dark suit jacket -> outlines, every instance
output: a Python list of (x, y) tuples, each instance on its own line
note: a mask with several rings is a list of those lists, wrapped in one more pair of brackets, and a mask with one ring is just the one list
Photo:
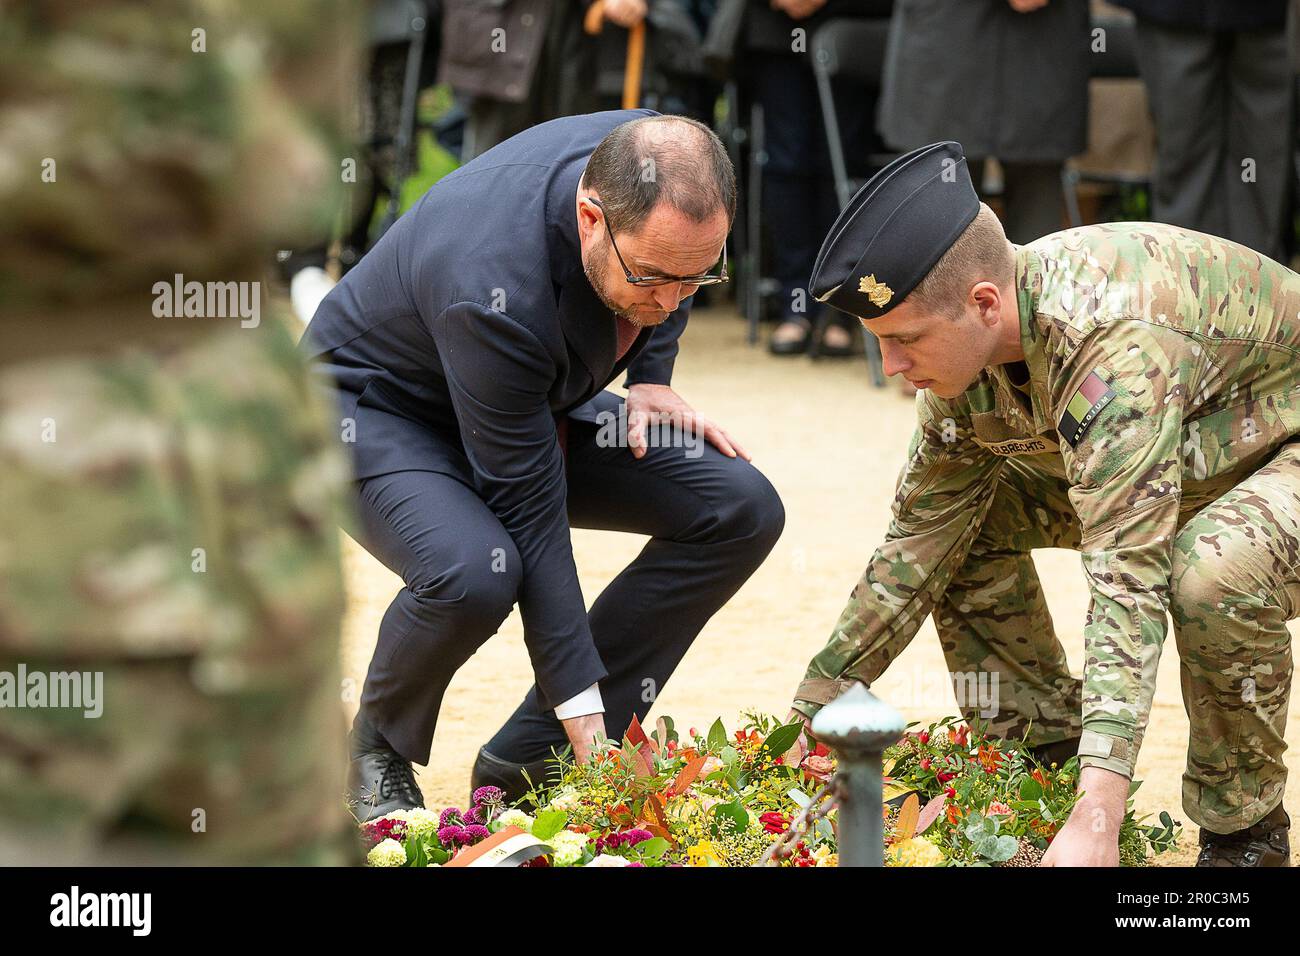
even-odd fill
[[(404, 470), (438, 471), (470, 481), (512, 537), (523, 563), (519, 603), (543, 705), (551, 708), (605, 675), (590, 634), (570, 544), (563, 456), (557, 442), (556, 415), (596, 421), (596, 396), (626, 367), (628, 383), (669, 384), (689, 298), (659, 327), (641, 332), (622, 361), (615, 363), (616, 325), (613, 314), (600, 303), (582, 270), (575, 210), (577, 184), (591, 152), (614, 126), (654, 112), (636, 109), (567, 117), (538, 125), (498, 145), (436, 183), (389, 231), (322, 302), (304, 337), (304, 350), (322, 362), (337, 384), (344, 418), (355, 420), (354, 455), (358, 479)], [(600, 405), (617, 405), (613, 395), (605, 395)]]

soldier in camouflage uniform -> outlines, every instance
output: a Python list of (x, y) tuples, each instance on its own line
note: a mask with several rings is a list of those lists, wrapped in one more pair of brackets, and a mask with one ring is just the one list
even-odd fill
[[(887, 667), (932, 613), (951, 672), (997, 674), (998, 702), (992, 732), (1078, 751), (1088, 798), (1110, 794), (1103, 837), (1086, 834), (1079, 810), (1053, 845), (1057, 862), (1109, 862), (1127, 786), (1149, 715), (1168, 610), (1173, 619), (1191, 735), (1183, 787), (1185, 812), (1202, 827), (1201, 865), (1289, 865), (1283, 754), (1292, 647), (1286, 623), (1300, 612), (1300, 294), (1300, 275), (1238, 244), (1162, 224), (1122, 223), (1068, 230), (1017, 248), (1007, 243), (990, 212), (965, 193), (960, 147), (950, 142), (911, 153), (866, 186), (827, 238), (813, 280), (814, 294), (856, 315), (881, 338), (887, 368), (918, 383), (918, 427), (898, 484), (891, 524), (822, 652), (813, 658), (793, 708), (808, 718), (855, 679), (869, 683)], [(1084, 627), (1086, 662), (1082, 683), (1070, 674), (1028, 552), (1045, 546), (1080, 550), (1092, 601)]]
[[(352, 862), (357, 854), (343, 802), (344, 730), (338, 667), (341, 579), (336, 525), (346, 469), (281, 315), (256, 286), (274, 241), (329, 222), (330, 181), (338, 182), (341, 98), (350, 87), (346, 53), (355, 26), (338, 5), (322, 2), (267, 5), (250, 1), (152, 7), (126, 2), (28, 4), (6, 11), (0, 49), (0, 297), (7, 305), (0, 355), (0, 864)], [(97, 717), (80, 707), (38, 705), (16, 678), (73, 672), (100, 687)], [(177, 314), (167, 292), (178, 273), (188, 282), (246, 283), (256, 307), (233, 315), (200, 295), (196, 315)]]

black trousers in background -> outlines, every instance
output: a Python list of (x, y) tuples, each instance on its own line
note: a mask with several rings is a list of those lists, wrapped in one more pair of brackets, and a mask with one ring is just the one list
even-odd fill
[[(607, 735), (620, 739), (634, 714), (642, 719), (702, 627), (762, 563), (782, 531), (785, 511), (767, 478), (745, 460), (727, 458), (700, 438), (699, 458), (682, 447), (653, 447), (638, 461), (626, 447), (599, 447), (596, 425), (570, 420), (567, 451), (568, 513), (573, 527), (646, 534), (652, 537), (635, 560), (612, 581), (589, 608), (590, 628), (609, 677), (601, 683)], [(405, 470), (357, 482), (363, 545), (406, 583), (384, 615), (362, 696), (361, 710), (403, 758), (427, 764), (443, 694), (456, 670), (496, 631), (513, 608), (521, 578), (520, 558), (508, 533), (469, 484), (468, 476)], [(546, 758), (568, 740), (554, 713), (540, 709), (535, 686), (486, 747), (497, 757), (520, 763)]]
[[(1283, 258), (1283, 223), (1289, 213), (1293, 128), (1293, 74), (1285, 31), (1211, 32), (1170, 27), (1139, 18), (1137, 22), (1139, 63), (1155, 125), (1157, 158), (1153, 188), (1152, 218), (1236, 241), (1278, 261)], [(1243, 180), (1243, 161), (1253, 161), (1253, 181)]]

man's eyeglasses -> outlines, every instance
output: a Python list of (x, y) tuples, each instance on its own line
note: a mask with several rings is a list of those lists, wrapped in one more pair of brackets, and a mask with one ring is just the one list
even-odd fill
[(588, 195), (587, 199), (601, 209), (605, 226), (619, 263), (625, 273), (626, 281), (630, 284), (647, 287), (679, 283), (695, 286), (713, 285), (729, 281), (727, 273), (727, 262), (726, 249), (724, 244), (718, 272), (689, 276), (634, 276), (622, 258), (613, 236), (612, 229), (599, 199)]

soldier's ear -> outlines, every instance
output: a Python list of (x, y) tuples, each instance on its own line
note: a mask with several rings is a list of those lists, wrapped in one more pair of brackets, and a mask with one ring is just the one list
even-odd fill
[(997, 323), (1000, 319), (1002, 301), (1000, 291), (996, 283), (986, 280), (982, 280), (971, 287), (968, 300), (976, 306), (981, 321), (990, 326)]

